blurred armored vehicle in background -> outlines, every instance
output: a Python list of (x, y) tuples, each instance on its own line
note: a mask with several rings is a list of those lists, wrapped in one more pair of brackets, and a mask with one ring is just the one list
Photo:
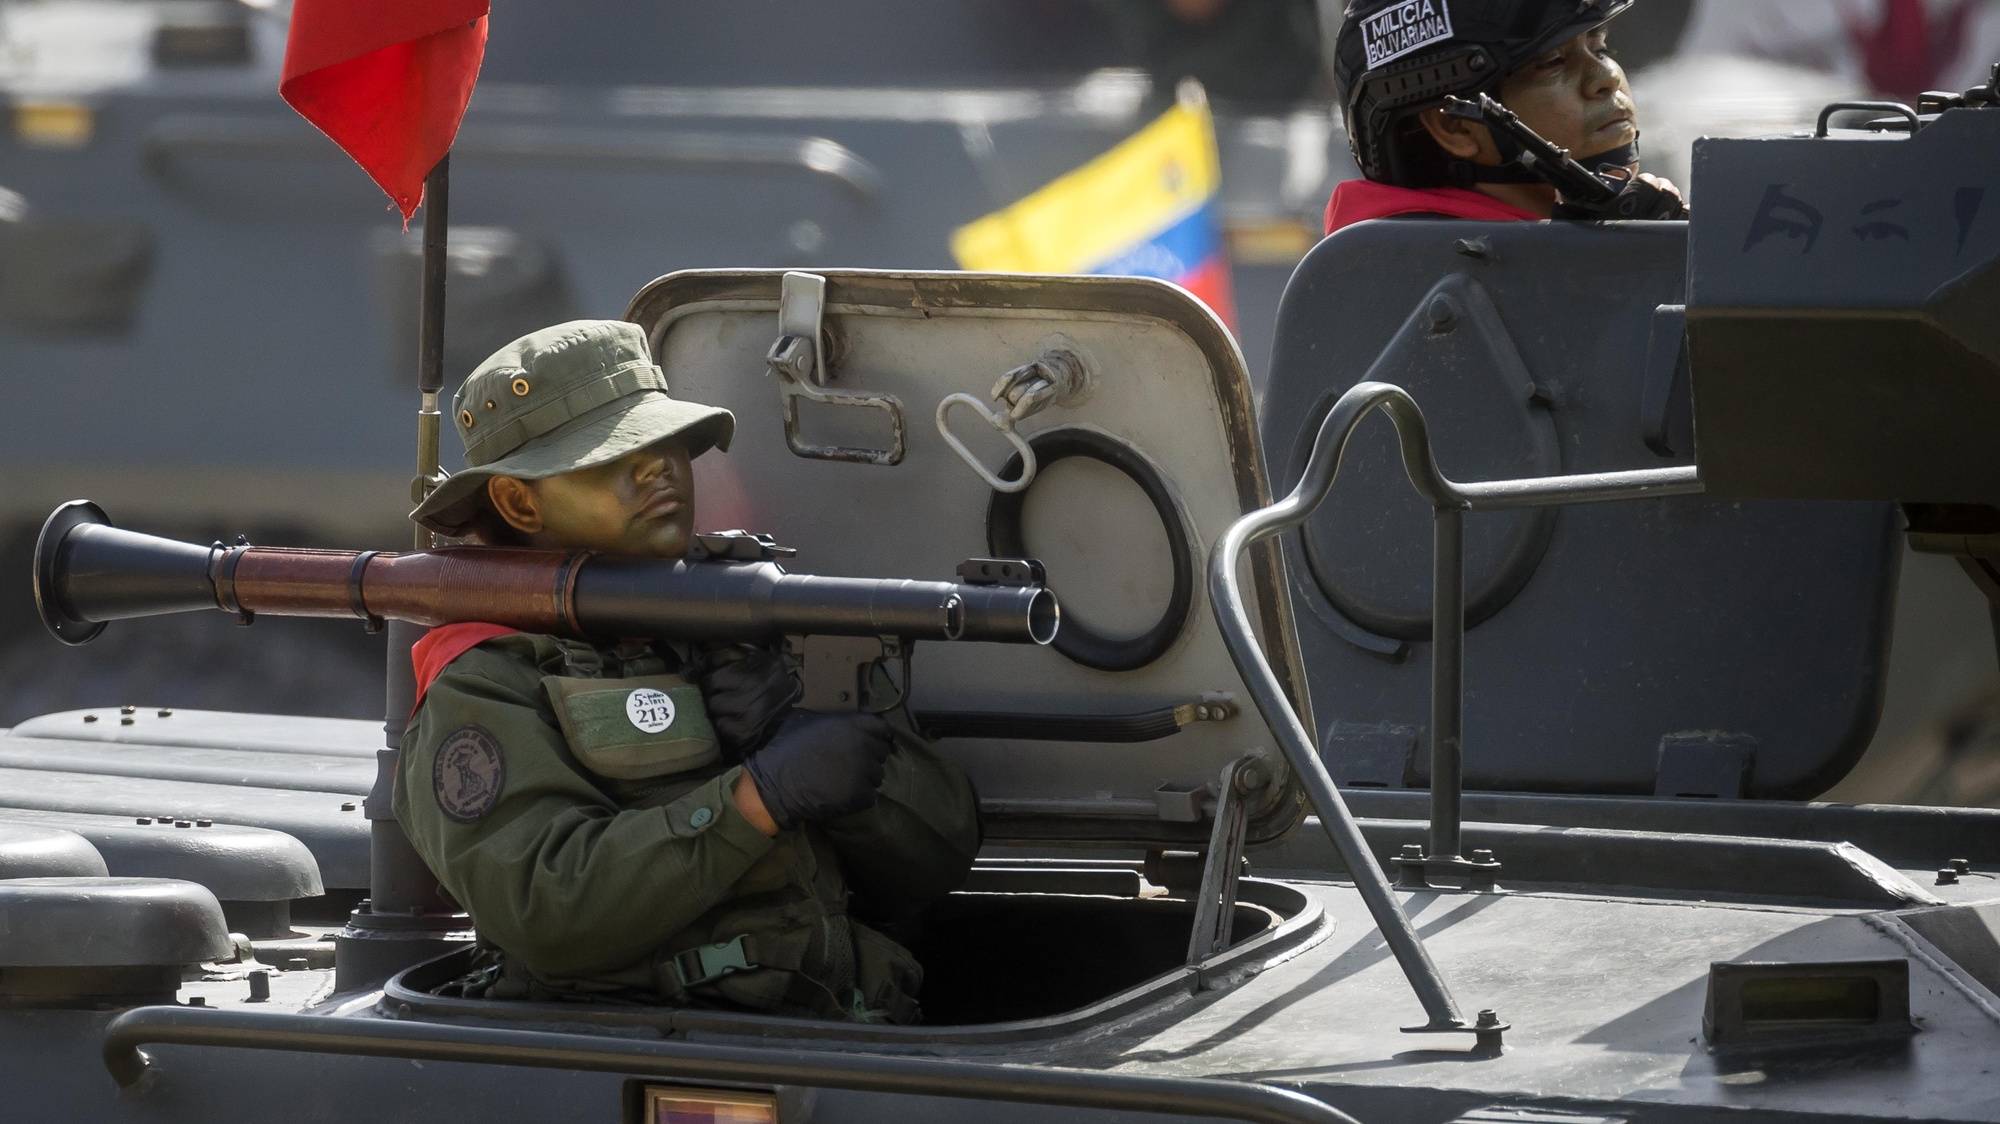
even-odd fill
[[(1210, 38), (1177, 33), (1164, 5), (866, 0), (856, 3), (499, 5), (482, 84), (455, 148), (462, 203), (452, 243), (451, 378), (530, 325), (617, 314), (637, 287), (668, 269), (726, 265), (951, 268), (950, 233), (1104, 151), (1162, 109), (1174, 78), (1191, 71), (1210, 81), (1227, 183), (1223, 209), (1249, 351), (1261, 358), (1285, 276), (1317, 237), (1318, 211), (1346, 158), (1320, 96), (1312, 3), (1292, 0), (1244, 7)], [(0, 96), (10, 115), (0, 139), (0, 361), (10, 386), (33, 387), (9, 415), (0, 460), (21, 487), (0, 508), (0, 547), (13, 567), (25, 561), (45, 494), (94, 495), (149, 526), (227, 525), (273, 541), (397, 543), (407, 480), (403, 434), (380, 422), (403, 407), (403, 372), (416, 348), (416, 237), (397, 233), (339, 151), (272, 96), (284, 47), (284, 6), (105, 0), (14, 0), (0, 7)], [(323, 641), (315, 678), (240, 657), (212, 630), (187, 628), (181, 642), (208, 661), (236, 661), (243, 683), (278, 707), (327, 714), (368, 712), (375, 654), (345, 636)], [(172, 683), (175, 673), (115, 638), (101, 662), (57, 667), (6, 643), (0, 656), (18, 693), (0, 709), (0, 722), (76, 701), (80, 682), (136, 696)], [(147, 371), (145, 394), (105, 384), (109, 370)], [(308, 412), (289, 398), (301, 383), (328, 388)], [(29, 623), (26, 601), (10, 594), (4, 621)], [(155, 482), (167, 470), (181, 483), (169, 497)], [(240, 694), (186, 699), (239, 706)]]
[[(1238, 335), (1255, 386), (1267, 368), (1278, 299), (1292, 268), (1315, 241), (1329, 185), (1353, 171), (1320, 77), (1315, 9), (1310, 0), (1222, 4), (1217, 20), (1187, 25), (1164, 0), (988, 0), (546, 5), (502, 1), (482, 82), (456, 150), (461, 210), (452, 246), (451, 378), (529, 325), (616, 314), (635, 288), (665, 270), (710, 266), (950, 268), (950, 232), (1101, 153), (1161, 109), (1178, 77), (1200, 78), (1214, 107), (1223, 169), (1221, 216), (1234, 274)], [(403, 407), (401, 372), (415, 348), (416, 236), (398, 235), (342, 156), (274, 98), (288, 4), (184, 0), (4, 0), (0, 27), (0, 371), (17, 393), (0, 429), (0, 460), (15, 485), (0, 503), (0, 562), (23, 566), (49, 496), (93, 495), (139, 526), (249, 533), (266, 542), (398, 544), (407, 478), (402, 433), (381, 421)], [(174, 694), (184, 704), (354, 715), (372, 712), (377, 647), (340, 632), (278, 624), (255, 659), (211, 621), (168, 624), (189, 660), (234, 669), (231, 687), (187, 685), (174, 662), (115, 633), (89, 661), (22, 646), (33, 611), (18, 591), (0, 599), (0, 674), (14, 689), (0, 704), (0, 723), (98, 698)], [(1680, 5), (1655, 4), (1626, 20), (1625, 47), (1642, 58), (1671, 46)], [(302, 383), (328, 388), (309, 411), (288, 397)], [(141, 384), (106, 382), (106, 372), (144, 370)]]
[[(673, 1009), (469, 1000), (442, 993), (465, 965), (463, 925), (394, 837), (372, 723), (135, 707), (42, 714), (1, 736), (0, 1067), (29, 1118), (265, 1120), (280, 1106), (322, 1119), (519, 1118), (639, 1120), (1142, 1119), (1163, 1115), (1252, 1120), (2000, 1120), (2000, 811), (1803, 802), (1847, 770), (1874, 717), (1899, 535), (1991, 576), (2000, 354), (1989, 311), (2000, 292), (2000, 111), (1992, 89), (1821, 138), (1703, 142), (1693, 224), (1541, 226), (1410, 221), (1357, 226), (1318, 245), (1287, 289), (1262, 422), (1241, 355), (1216, 319), (1172, 286), (1132, 279), (764, 269), (679, 271), (646, 285), (630, 303), (677, 393), (736, 411), (737, 445), (698, 471), (713, 519), (774, 530), (819, 574), (934, 576), (970, 556), (1037, 557), (1064, 614), (1050, 646), (916, 645), (908, 705), (980, 789), (988, 848), (967, 884), (906, 937), (927, 968), (925, 1026), (872, 1026)], [(300, 603), (238, 584), (244, 549), (117, 535), (86, 509), (66, 505), (43, 531), (34, 566), (42, 620), (74, 642), (110, 621), (211, 604), (259, 621)], [(362, 553), (313, 610), (365, 620), (387, 608)], [(978, 432), (991, 399), (1024, 403), (1017, 432)]]

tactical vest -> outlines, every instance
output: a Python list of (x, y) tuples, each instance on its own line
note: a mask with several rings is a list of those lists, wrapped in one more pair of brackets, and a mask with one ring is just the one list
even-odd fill
[[(483, 952), (480, 970), (460, 983), (459, 992), (501, 998), (650, 1002), (866, 1021), (916, 1022), (921, 969), (906, 948), (847, 915), (847, 889), (836, 853), (814, 825), (782, 831), (724, 900), (662, 946), (649, 960), (585, 979), (548, 978), (493, 949)], [(560, 660), (544, 662), (542, 684), (569, 751), (568, 763), (619, 808), (664, 808), (674, 829), (694, 833), (705, 827), (710, 808), (681, 806), (704, 783), (737, 766), (721, 751), (697, 686), (674, 671), (682, 661), (647, 645), (604, 649), (559, 639)]]

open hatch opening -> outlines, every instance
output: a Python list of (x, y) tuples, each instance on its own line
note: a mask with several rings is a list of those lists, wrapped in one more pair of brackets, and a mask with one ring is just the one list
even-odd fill
[[(1195, 906), (1181, 897), (1060, 892), (1067, 871), (1009, 872), (1051, 890), (960, 891), (893, 933), (916, 955), (926, 972), (921, 1000), (925, 1023), (913, 1026), (835, 1022), (724, 1010), (459, 998), (432, 994), (468, 970), (470, 948), (410, 968), (388, 981), (381, 1003), (408, 1019), (564, 1025), (575, 1029), (649, 1027), (655, 1030), (908, 1043), (999, 1039), (1068, 1034), (1094, 1020), (1188, 993), (1185, 966)], [(1246, 878), (1240, 882), (1226, 957), (1265, 957), (1326, 932), (1327, 919), (1312, 898), (1289, 885)]]
[[(959, 893), (931, 909), (908, 945), (926, 970), (922, 1003), (927, 1025), (966, 1026), (1051, 1017), (1084, 1007), (1174, 970), (1185, 960), (1195, 904), (1182, 899), (1129, 899), (1068, 895)], [(1278, 916), (1264, 907), (1238, 903), (1232, 927), (1231, 945), (1276, 927)]]

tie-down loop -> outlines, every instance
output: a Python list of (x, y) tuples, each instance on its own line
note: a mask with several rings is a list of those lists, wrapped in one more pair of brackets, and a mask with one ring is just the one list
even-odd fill
[[(1033, 448), (1015, 426), (1052, 404), (1072, 404), (1080, 399), (1087, 386), (1083, 362), (1072, 352), (1058, 347), (1003, 375), (992, 388), (990, 404), (968, 393), (956, 393), (941, 399), (936, 414), (937, 429), (950, 447), (995, 491), (1015, 494), (1030, 487), (1039, 469)], [(1015, 448), (1023, 463), (1018, 478), (1004, 480), (984, 466), (976, 455), (951, 431), (948, 414), (953, 406), (965, 406), (975, 411)]]

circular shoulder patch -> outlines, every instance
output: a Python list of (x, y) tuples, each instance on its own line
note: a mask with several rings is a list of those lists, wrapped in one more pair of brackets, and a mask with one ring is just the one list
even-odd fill
[(459, 822), (468, 823), (478, 820), (495, 806), (504, 788), (505, 764), (497, 741), (484, 727), (466, 724), (448, 735), (436, 754), (433, 771), (434, 792), (437, 804), (447, 817)]

